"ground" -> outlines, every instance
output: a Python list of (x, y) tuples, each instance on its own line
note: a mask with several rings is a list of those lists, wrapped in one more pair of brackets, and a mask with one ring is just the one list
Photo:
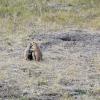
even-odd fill
[[(100, 100), (100, 45), (99, 47), (100, 41), (100, 0), (0, 0), (0, 100)], [(28, 43), (33, 41), (33, 40), (37, 42), (40, 47), (43, 54), (43, 59), (40, 63), (33, 60), (31, 61), (26, 61), (23, 56), (23, 53)]]
[[(7, 38), (3, 35), (0, 36), (0, 100), (100, 100), (100, 32), (96, 31), (85, 30), (79, 29), (71, 29), (67, 30), (62, 30), (60, 31), (35, 34), (31, 34), (27, 36), (27, 38), (17, 40), (18, 37), (13, 38), (13, 40), (11, 40)], [(40, 62), (30, 61), (26, 61), (23, 57), (23, 52), (25, 49), (27, 44), (30, 40), (33, 41), (33, 38), (38, 43), (42, 51), (43, 55), (43, 60)]]

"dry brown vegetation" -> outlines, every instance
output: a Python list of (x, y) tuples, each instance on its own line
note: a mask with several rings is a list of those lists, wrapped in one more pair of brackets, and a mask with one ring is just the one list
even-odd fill
[[(100, 0), (0, 0), (0, 100), (100, 100), (100, 30), (99, 32), (100, 26)], [(34, 60), (30, 61), (26, 61), (23, 57), (23, 53), (28, 43), (33, 41), (33, 40), (37, 41), (41, 48), (43, 55), (43, 61), (39, 62), (35, 62)]]

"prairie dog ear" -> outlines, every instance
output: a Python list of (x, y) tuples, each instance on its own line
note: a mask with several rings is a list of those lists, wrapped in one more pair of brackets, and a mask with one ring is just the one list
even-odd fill
[(36, 45), (37, 44), (34, 40), (32, 43), (32, 45)]
[(34, 41), (31, 43), (36, 44), (36, 42)]

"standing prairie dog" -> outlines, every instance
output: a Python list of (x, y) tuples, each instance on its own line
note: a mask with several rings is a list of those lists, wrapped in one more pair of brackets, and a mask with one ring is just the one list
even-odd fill
[(32, 42), (32, 47), (34, 59), (35, 61), (39, 61), (42, 60), (42, 53), (37, 43), (36, 42)]
[(32, 43), (29, 43), (24, 52), (24, 56), (25, 60), (33, 60), (32, 52), (33, 52), (31, 48), (32, 48)]

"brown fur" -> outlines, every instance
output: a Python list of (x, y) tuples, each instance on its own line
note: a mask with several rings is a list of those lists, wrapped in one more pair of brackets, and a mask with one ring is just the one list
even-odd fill
[(33, 53), (34, 59), (35, 61), (39, 61), (42, 60), (42, 53), (37, 43), (33, 42), (32, 45)]
[(30, 49), (32, 48), (32, 44), (30, 43), (29, 43), (24, 52), (24, 56), (25, 60), (33, 60), (32, 52), (34, 52)]

